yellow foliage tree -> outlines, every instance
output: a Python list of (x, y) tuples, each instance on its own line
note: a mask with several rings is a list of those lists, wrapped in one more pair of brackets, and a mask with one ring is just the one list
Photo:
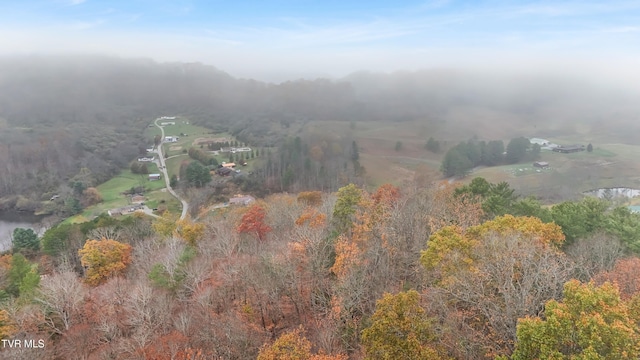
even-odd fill
[(81, 264), (86, 268), (86, 276), (85, 281), (91, 285), (97, 285), (111, 277), (120, 275), (124, 272), (131, 261), (131, 246), (114, 240), (104, 238), (100, 240), (88, 240), (79, 252), (81, 259)]
[(0, 340), (9, 338), (16, 332), (16, 328), (11, 320), (9, 315), (6, 310), (0, 310)]
[(177, 221), (176, 223), (175, 234), (185, 241), (188, 245), (194, 246), (198, 240), (202, 238), (204, 234), (204, 223), (196, 223), (189, 219), (190, 218), (186, 218)]
[(371, 319), (371, 325), (362, 331), (362, 342), (366, 351), (366, 359), (386, 359), (390, 360), (399, 359), (441, 359), (438, 353), (431, 345), (435, 338), (432, 333), (430, 322), (425, 313), (419, 304), (419, 294), (413, 290), (395, 295), (386, 293), (377, 303), (376, 310)]
[(173, 235), (177, 227), (177, 223), (178, 219), (175, 215), (170, 213), (169, 211), (165, 211), (162, 216), (155, 221), (152, 226), (155, 232), (163, 236), (167, 237)]
[(564, 236), (559, 226), (552, 223), (543, 223), (540, 219), (532, 217), (516, 217), (505, 215), (479, 225), (470, 227), (465, 230), (459, 226), (445, 226), (430, 237), (426, 250), (422, 251), (420, 260), (436, 286), (445, 290), (447, 297), (447, 312), (454, 314), (451, 318), (459, 327), (463, 326), (470, 330), (468, 334), (446, 334), (447, 347), (452, 350), (460, 346), (460, 336), (466, 336), (467, 351), (482, 353), (488, 358), (511, 353), (513, 349), (518, 318), (536, 313), (547, 299), (558, 296), (564, 283), (571, 274), (573, 266), (559, 247), (564, 242)]
[(257, 358), (259, 360), (346, 360), (347, 356), (340, 354), (336, 355), (314, 354), (311, 351), (311, 343), (301, 334), (303, 330), (301, 327), (297, 329), (281, 335), (272, 345), (262, 347)]
[(543, 223), (539, 218), (533, 217), (515, 217), (511, 215), (504, 215), (493, 219), (482, 224), (468, 229), (467, 236), (475, 239), (479, 239), (491, 233), (501, 235), (520, 234), (532, 238), (542, 245), (551, 245), (558, 248), (564, 243), (565, 239), (562, 228), (554, 223)]

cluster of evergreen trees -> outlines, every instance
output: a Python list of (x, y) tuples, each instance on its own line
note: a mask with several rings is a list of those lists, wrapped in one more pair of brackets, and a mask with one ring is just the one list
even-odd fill
[(502, 140), (493, 140), (488, 142), (482, 141), (478, 141), (471, 139), (466, 142), (462, 142), (447, 151), (444, 158), (441, 166), (441, 170), (445, 176), (462, 176), (467, 174), (473, 167), (481, 165), (492, 166), (503, 164), (512, 164), (527, 160), (534, 160), (538, 158), (540, 153), (540, 146), (537, 144), (531, 144), (528, 139), (522, 137), (511, 139), (505, 150), (505, 146)]

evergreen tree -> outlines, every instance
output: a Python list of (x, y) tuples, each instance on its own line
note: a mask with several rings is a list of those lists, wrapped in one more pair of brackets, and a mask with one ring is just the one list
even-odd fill
[(13, 248), (13, 252), (20, 252), (24, 251), (28, 252), (32, 252), (38, 251), (40, 246), (38, 236), (32, 229), (16, 228), (13, 232), (12, 238)]
[(452, 148), (446, 153), (441, 166), (441, 170), (446, 177), (457, 176), (463, 176), (467, 174), (473, 167), (473, 163), (469, 160), (467, 156), (461, 152), (459, 147)]
[(591, 153), (593, 151), (593, 147), (591, 143), (590, 142), (587, 146), (587, 152)]
[(523, 137), (518, 137), (520, 138), (515, 138), (511, 140), (507, 146), (506, 153), (506, 159), (507, 163), (513, 164), (523, 160), (524, 159), (531, 144), (528, 139)]
[(187, 181), (191, 184), (197, 187), (201, 187), (211, 181), (211, 175), (208, 169), (200, 164), (199, 162), (193, 161), (188, 165), (186, 169), (186, 173)]
[(430, 137), (427, 142), (425, 146), (426, 149), (434, 153), (438, 153), (440, 150), (440, 142), (436, 140), (432, 137)]

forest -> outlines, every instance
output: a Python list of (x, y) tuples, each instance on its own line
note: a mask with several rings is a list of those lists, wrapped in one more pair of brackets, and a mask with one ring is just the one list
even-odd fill
[(120, 220), (103, 216), (82, 224), (62, 224), (48, 230), (41, 238), (26, 229), (15, 233), (12, 252), (0, 257), (0, 338), (44, 342), (43, 348), (1, 348), (0, 354), (7, 359), (317, 359), (637, 359), (640, 355), (640, 282), (636, 274), (640, 266), (640, 216), (610, 202), (589, 197), (545, 207), (533, 198), (521, 197), (506, 183), (492, 183), (477, 177), (467, 185), (440, 183), (399, 187), (387, 184), (371, 191), (350, 183), (333, 192), (309, 191), (271, 195), (248, 206), (225, 208), (206, 218), (180, 220), (168, 211), (158, 220), (140, 214)]

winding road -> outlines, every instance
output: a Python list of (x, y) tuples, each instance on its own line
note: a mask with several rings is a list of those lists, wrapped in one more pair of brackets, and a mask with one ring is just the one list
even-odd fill
[(157, 121), (161, 119), (155, 119), (154, 123), (161, 131), (161, 139), (160, 143), (157, 147), (157, 151), (159, 158), (160, 166), (160, 170), (162, 171), (166, 186), (166, 187), (170, 194), (180, 201), (182, 205), (182, 212), (180, 218), (181, 220), (185, 218), (187, 214), (189, 206), (187, 202), (183, 199), (172, 189), (170, 185), (170, 181), (167, 170), (164, 157), (162, 151), (162, 144), (164, 140), (165, 136), (164, 130), (163, 126), (159, 125)]

